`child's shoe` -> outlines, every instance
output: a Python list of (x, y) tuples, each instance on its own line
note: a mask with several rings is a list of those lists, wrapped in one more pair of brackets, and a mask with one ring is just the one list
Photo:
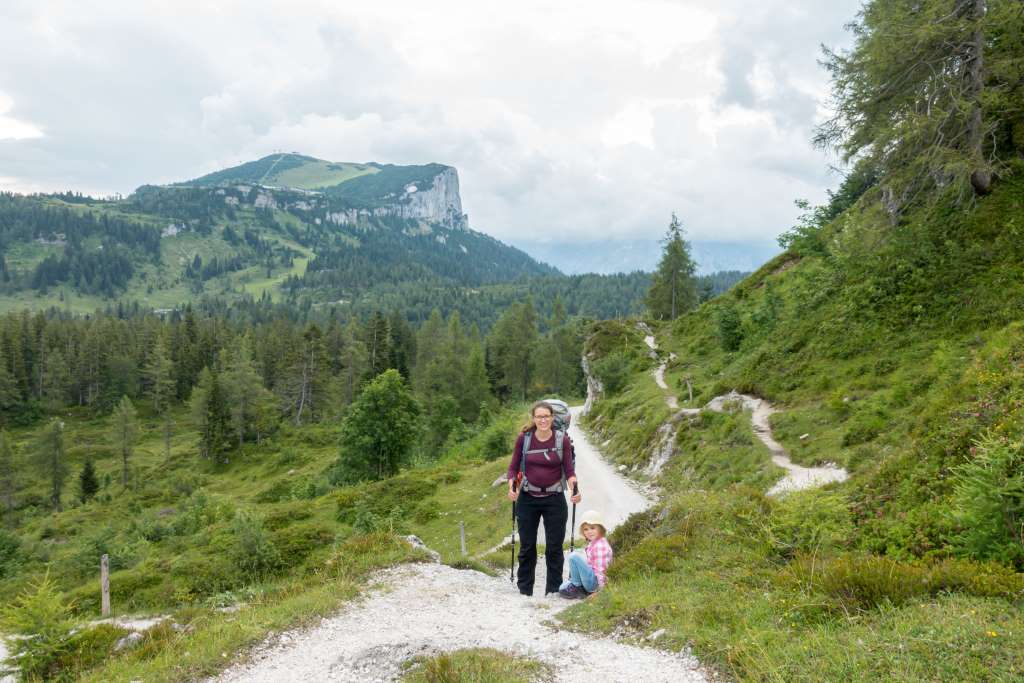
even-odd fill
[(586, 596), (586, 591), (583, 590), (575, 585), (570, 583), (566, 588), (560, 590), (559, 594), (562, 598), (569, 599), (580, 599)]

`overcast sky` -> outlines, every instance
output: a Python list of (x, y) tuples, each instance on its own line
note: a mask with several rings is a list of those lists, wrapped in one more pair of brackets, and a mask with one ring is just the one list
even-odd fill
[(140, 184), (179, 181), (278, 151), (294, 151), (335, 161), (450, 164), (458, 168), (470, 226), (512, 243), (658, 238), (675, 210), (692, 240), (770, 240), (793, 222), (795, 197), (821, 200), (838, 179), (827, 168), (836, 161), (808, 144), (814, 124), (828, 112), (828, 80), (818, 63), (821, 44), (841, 48), (851, 41), (843, 27), (859, 10), (857, 0), (690, 0), (455, 2), (436, 0), (357, 2), (81, 2), (3, 0), (0, 14), (0, 189), (25, 192), (73, 189), (95, 194), (128, 193)]

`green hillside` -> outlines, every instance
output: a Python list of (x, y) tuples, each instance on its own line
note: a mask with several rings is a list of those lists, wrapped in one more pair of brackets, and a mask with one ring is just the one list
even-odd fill
[[(612, 573), (617, 588), (568, 617), (578, 627), (612, 630), (640, 622), (638, 636), (664, 627), (672, 647), (692, 642), (697, 656), (744, 680), (1015, 680), (1024, 673), (1024, 536), (1022, 445), (1024, 441), (1024, 244), (1015, 225), (1024, 217), (1024, 181), (1017, 166), (988, 195), (967, 208), (917, 207), (895, 229), (880, 206), (878, 188), (867, 190), (851, 207), (843, 191), (827, 206), (811, 211), (788, 237), (790, 249), (724, 295), (669, 324), (655, 325), (661, 356), (667, 363), (666, 381), (682, 407), (698, 407), (733, 389), (770, 400), (779, 411), (770, 418), (775, 438), (802, 464), (836, 463), (850, 471), (848, 482), (775, 499), (764, 495), (783, 472), (769, 464), (769, 452), (752, 434), (749, 415), (706, 413), (678, 420), (674, 456), (656, 482), (666, 494), (659, 509), (613, 537), (620, 554)], [(645, 466), (659, 442), (659, 426), (673, 414), (649, 373), (655, 364), (633, 323), (603, 323), (588, 346), (599, 371), (616, 392), (598, 401), (588, 421), (626, 467)]]
[(287, 187), (311, 190), (315, 190), (337, 185), (362, 175), (377, 173), (380, 169), (376, 164), (361, 164), (330, 162), (303, 155), (282, 153), (270, 155), (257, 160), (219, 171), (180, 184), (183, 185), (205, 187), (247, 183), (278, 187)]

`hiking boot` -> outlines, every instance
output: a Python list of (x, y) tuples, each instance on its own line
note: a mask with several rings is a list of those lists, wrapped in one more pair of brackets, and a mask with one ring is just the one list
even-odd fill
[(559, 591), (559, 595), (563, 598), (568, 599), (580, 599), (586, 597), (587, 593), (583, 590), (574, 584), (571, 584), (567, 587)]

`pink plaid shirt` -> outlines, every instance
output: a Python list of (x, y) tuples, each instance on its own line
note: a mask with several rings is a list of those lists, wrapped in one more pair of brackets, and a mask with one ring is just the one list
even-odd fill
[(594, 572), (598, 582), (599, 587), (603, 587), (606, 583), (606, 571), (613, 558), (613, 551), (607, 540), (603, 536), (591, 542), (585, 547), (585, 551), (589, 565)]

